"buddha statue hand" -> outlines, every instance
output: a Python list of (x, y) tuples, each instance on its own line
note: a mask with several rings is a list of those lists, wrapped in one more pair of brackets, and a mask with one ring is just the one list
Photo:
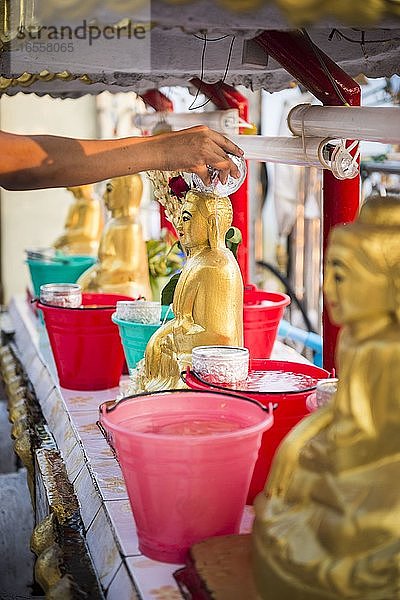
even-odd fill
[(186, 353), (190, 354), (195, 344), (193, 342), (193, 335), (201, 334), (205, 332), (205, 328), (195, 323), (194, 322), (192, 316), (181, 324), (175, 327), (174, 326), (173, 334), (176, 347), (179, 348), (181, 353)]
[(313, 471), (323, 472), (327, 469), (334, 469), (334, 465), (332, 463), (332, 456), (329, 452), (329, 445), (326, 439), (326, 435), (323, 430), (319, 435), (309, 441), (307, 445), (301, 450), (299, 457), (299, 463), (300, 465)]

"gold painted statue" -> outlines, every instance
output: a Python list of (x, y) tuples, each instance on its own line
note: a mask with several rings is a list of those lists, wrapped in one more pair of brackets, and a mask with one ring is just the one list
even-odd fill
[(53, 247), (69, 255), (89, 255), (93, 256), (97, 255), (100, 237), (103, 226), (103, 217), (102, 208), (100, 202), (93, 194), (93, 185), (84, 185), (80, 186), (67, 188), (74, 196), (75, 200), (69, 209), (65, 223), (63, 234), (54, 241)]
[(254, 570), (260, 595), (265, 600), (394, 600), (400, 598), (400, 267), (400, 199), (395, 197), (372, 198), (364, 205), (356, 223), (336, 228), (331, 234), (326, 261), (325, 292), (328, 309), (333, 321), (343, 326), (338, 347), (339, 386), (332, 404), (320, 409), (303, 421), (286, 437), (277, 454), (265, 490), (255, 500), (256, 517), (253, 532)]
[(105, 225), (100, 242), (98, 254), (98, 262), (89, 269), (79, 278), (78, 282), (82, 287), (83, 291), (122, 294), (134, 298), (142, 296), (151, 301), (147, 252), (141, 225), (138, 218), (138, 213), (143, 189), (143, 185), (140, 175), (136, 175), (115, 178), (107, 184), (104, 200), (106, 207), (111, 213), (111, 218)]
[(151, 338), (146, 349), (143, 371), (140, 377), (140, 389), (150, 391), (178, 388), (184, 386), (179, 375), (191, 362), (191, 352), (194, 347), (204, 345), (228, 345), (241, 346), (243, 341), (243, 285), (240, 271), (234, 255), (225, 247), (225, 235), (232, 222), (232, 207), (229, 199), (192, 190), (187, 193), (179, 212), (179, 218), (174, 221), (181, 244), (187, 255), (187, 261), (181, 273), (174, 295), (173, 305), (174, 319), (164, 324)]

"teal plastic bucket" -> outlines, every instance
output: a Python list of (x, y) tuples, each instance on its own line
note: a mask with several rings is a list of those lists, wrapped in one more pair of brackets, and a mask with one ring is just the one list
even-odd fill
[(175, 317), (171, 309), (170, 311), (168, 306), (162, 306), (161, 316), (161, 320), (159, 324), (144, 324), (118, 319), (113, 313), (112, 320), (118, 327), (124, 351), (127, 364), (129, 370), (136, 368), (137, 364), (144, 356), (147, 344), (151, 337), (158, 329), (164, 321), (166, 315), (168, 321)]
[(40, 296), (40, 286), (44, 284), (53, 283), (75, 283), (82, 273), (90, 267), (96, 262), (97, 258), (92, 256), (72, 255), (67, 257), (68, 263), (58, 262), (49, 262), (38, 260), (27, 259), (26, 264), (28, 265), (35, 295)]

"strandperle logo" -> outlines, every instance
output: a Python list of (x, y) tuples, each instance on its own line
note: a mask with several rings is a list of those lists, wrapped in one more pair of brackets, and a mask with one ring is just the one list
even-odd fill
[(17, 35), (17, 39), (27, 42), (38, 42), (57, 41), (66, 42), (76, 40), (88, 41), (89, 47), (98, 40), (111, 40), (130, 39), (139, 41), (145, 40), (150, 29), (143, 24), (136, 24), (129, 20), (125, 25), (109, 25), (101, 26), (89, 23), (84, 19), (82, 23), (76, 26), (64, 25), (57, 26), (49, 25), (45, 25), (34, 28), (20, 30)]

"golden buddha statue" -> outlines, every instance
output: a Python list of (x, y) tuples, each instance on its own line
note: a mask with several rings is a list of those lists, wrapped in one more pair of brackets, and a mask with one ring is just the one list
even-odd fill
[(63, 234), (57, 238), (53, 244), (54, 249), (62, 250), (65, 254), (78, 255), (97, 255), (100, 237), (104, 222), (102, 208), (100, 202), (93, 194), (93, 185), (84, 185), (80, 186), (67, 188), (73, 195), (75, 199), (68, 211)]
[(400, 597), (400, 244), (400, 199), (395, 197), (372, 198), (364, 205), (357, 222), (333, 229), (327, 251), (324, 289), (329, 312), (333, 321), (342, 326), (338, 347), (339, 385), (332, 404), (319, 409), (303, 421), (285, 438), (276, 456), (264, 491), (255, 500), (256, 517), (253, 532), (253, 566), (259, 593), (264, 600), (393, 600)]
[(228, 345), (241, 346), (243, 341), (243, 284), (239, 267), (233, 253), (225, 247), (225, 235), (231, 224), (233, 214), (230, 199), (193, 190), (188, 192), (180, 209), (180, 215), (176, 222), (176, 228), (181, 244), (187, 255), (187, 261), (182, 270), (174, 295), (173, 306), (174, 318), (163, 325), (152, 337), (147, 345), (142, 372), (139, 376), (139, 389), (151, 391), (184, 387), (179, 375), (191, 362), (191, 352), (194, 347), (204, 345)]
[(141, 296), (151, 300), (147, 253), (141, 225), (138, 218), (138, 213), (142, 195), (143, 185), (140, 175), (136, 175), (115, 178), (107, 184), (104, 200), (106, 208), (111, 212), (111, 218), (105, 225), (99, 245), (98, 262), (83, 273), (78, 282), (82, 287), (83, 291), (122, 294), (133, 298)]

